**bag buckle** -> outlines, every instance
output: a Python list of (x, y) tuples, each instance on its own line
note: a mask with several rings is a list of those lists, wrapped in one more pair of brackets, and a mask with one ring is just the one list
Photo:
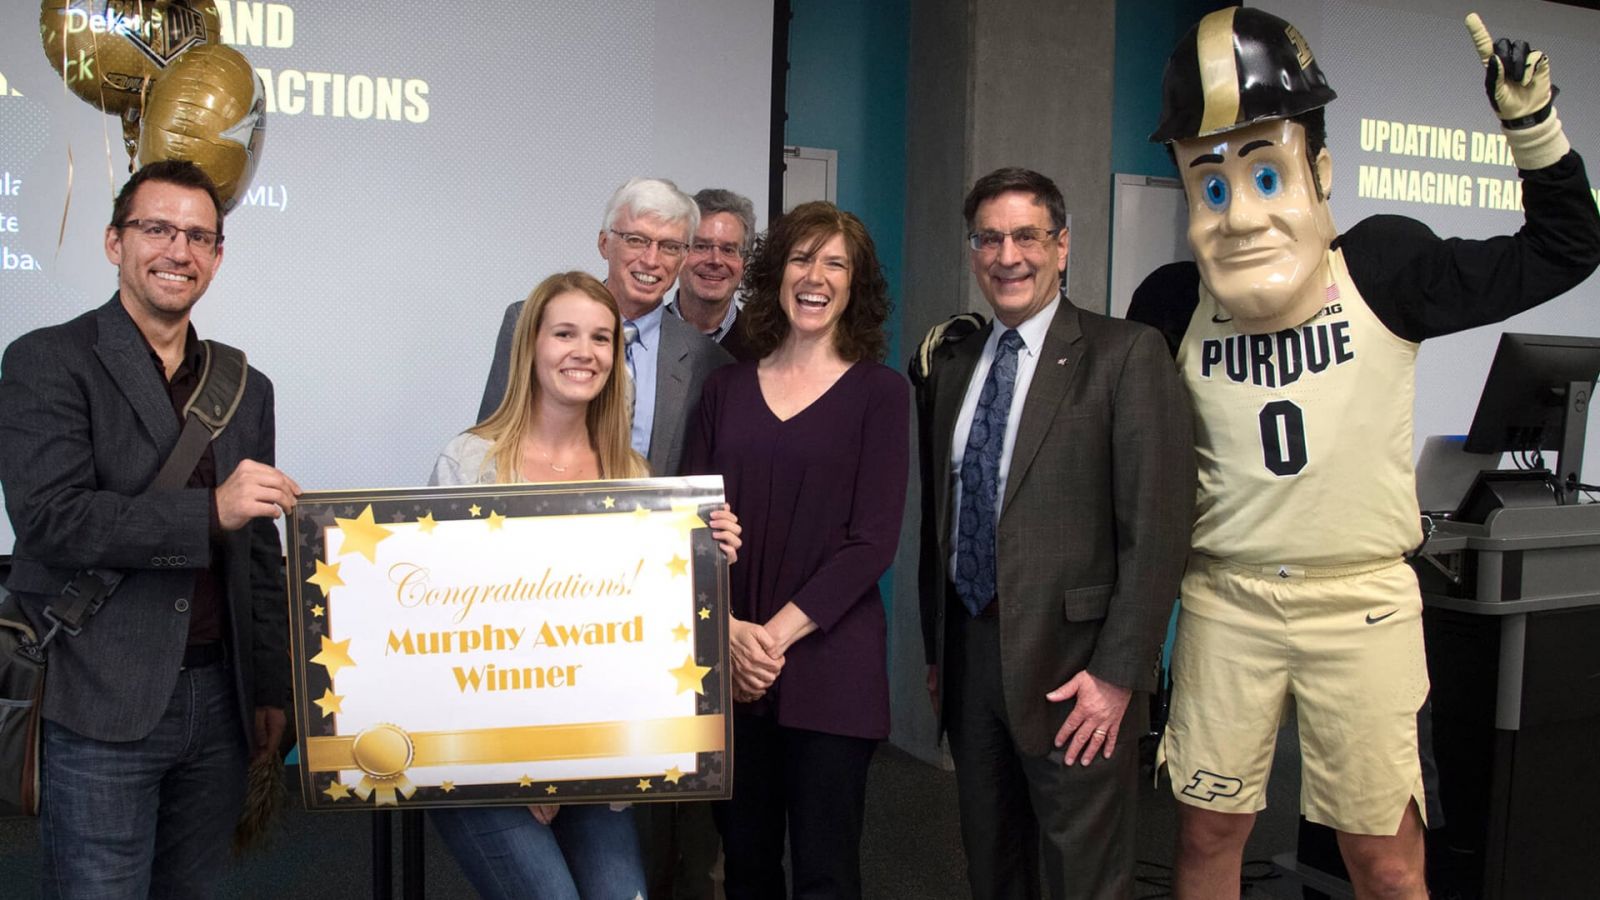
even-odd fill
[(80, 571), (62, 589), (60, 597), (64, 601), (62, 610), (58, 612), (54, 603), (45, 607), (42, 614), (52, 624), (39, 644), (46, 647), (59, 630), (70, 636), (77, 636), (86, 620), (99, 611), (108, 597), (112, 594), (121, 581), (121, 574), (117, 572), (86, 569)]
[(43, 611), (43, 615), (50, 622), (50, 627), (38, 643), (40, 647), (48, 646), (58, 632), (63, 631), (70, 636), (75, 636), (81, 632), (81, 625), (76, 627), (68, 624), (55, 613), (53, 607), (47, 606)]

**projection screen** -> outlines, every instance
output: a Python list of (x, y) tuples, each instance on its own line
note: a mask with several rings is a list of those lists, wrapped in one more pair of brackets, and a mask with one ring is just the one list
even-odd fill
[[(707, 186), (733, 188), (767, 210), (774, 6), (749, 0), (590, 0), (581, 4), (487, 0), (464, 4), (216, 0), (224, 41), (242, 52), (264, 81), (267, 105), (265, 143), (251, 189), (227, 220), (226, 258), (193, 317), (200, 334), (242, 347), (276, 385), (278, 464), (308, 489), (404, 486), (422, 483), (445, 440), (473, 423), (503, 310), (553, 271), (577, 268), (605, 274), (595, 245), (605, 202), (614, 188), (635, 174), (671, 178), (689, 193)], [(0, 346), (34, 328), (67, 320), (108, 300), (117, 280), (101, 246), (114, 192), (129, 175), (118, 121), (69, 93), (44, 54), (36, 2), (17, 0), (0, 12)], [(9, 521), (0, 520), (0, 553), (9, 552), (14, 538)], [(104, 10), (104, 0), (76, 0), (77, 7)]]

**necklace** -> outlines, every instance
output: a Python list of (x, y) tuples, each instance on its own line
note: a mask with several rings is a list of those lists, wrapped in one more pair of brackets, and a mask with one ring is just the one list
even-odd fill
[(547, 465), (553, 470), (559, 473), (564, 473), (568, 470), (567, 466), (556, 464), (548, 454), (545, 455)]
[[(563, 463), (558, 463), (551, 452), (543, 447), (530, 442), (530, 446), (542, 459), (545, 465), (551, 470), (560, 474), (565, 474), (575, 466), (581, 464), (570, 461)], [(582, 451), (578, 451), (580, 457)]]

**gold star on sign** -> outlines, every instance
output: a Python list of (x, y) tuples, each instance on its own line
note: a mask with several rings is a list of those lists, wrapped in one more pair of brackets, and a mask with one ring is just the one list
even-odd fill
[(481, 507), (476, 504), (474, 504), (467, 509), (472, 517), (477, 517), (481, 515)]
[(326, 716), (338, 713), (342, 713), (342, 705), (343, 696), (335, 694), (330, 688), (325, 690), (324, 695), (313, 702), (323, 710), (323, 715)]
[(674, 553), (672, 558), (666, 565), (674, 577), (683, 576), (687, 574), (687, 567), (688, 561)]
[(531, 786), (532, 780), (525, 774), (520, 777), (518, 782), (519, 786), (526, 788)]
[(698, 610), (698, 615), (701, 620), (709, 620), (710, 616), (710, 609), (707, 607), (703, 607)]
[(491, 511), (487, 519), (487, 523), (490, 531), (501, 530), (506, 517), (495, 511)]
[(690, 629), (681, 623), (671, 630), (674, 637), (675, 641), (682, 642), (686, 641), (690, 633)]
[(446, 780), (441, 783), (441, 788), (442, 792), (447, 793), (453, 792), (455, 788), (455, 783), (451, 780)]
[(306, 579), (307, 583), (313, 584), (320, 588), (324, 596), (328, 596), (333, 587), (344, 586), (339, 570), (340, 564), (336, 563), (329, 564), (319, 559), (315, 561), (315, 574)]
[(311, 607), (311, 611), (314, 617), (320, 618), (325, 614), (325, 609), (322, 605), (318, 604)]
[(350, 797), (350, 790), (339, 780), (335, 780), (321, 792), (330, 798), (330, 800), (336, 801)]
[(339, 669), (356, 665), (348, 653), (351, 638), (336, 642), (326, 636), (321, 636), (321, 651), (309, 661), (326, 667), (330, 679), (334, 677)]
[(645, 507), (642, 504), (636, 503), (633, 515), (638, 518), (646, 518), (650, 515), (650, 511)]
[(698, 515), (698, 505), (692, 502), (686, 503), (674, 502), (671, 509), (675, 515), (672, 525), (678, 530), (681, 537), (688, 538), (693, 530), (708, 527), (707, 523)]
[(437, 524), (430, 510), (426, 515), (420, 517), (416, 520), (419, 527), (420, 532), (428, 534), (432, 533)]
[(678, 767), (674, 766), (665, 771), (663, 776), (664, 780), (677, 785), (683, 774)]
[(638, 781), (637, 788), (640, 792), (645, 792), (651, 789), (652, 785), (649, 779), (642, 778)]
[(558, 790), (557, 785), (551, 784), (546, 786), (545, 791), (546, 795), (553, 795), (557, 794)]
[(702, 685), (703, 679), (710, 671), (710, 667), (697, 665), (691, 655), (685, 659), (684, 664), (678, 668), (667, 670), (677, 681), (676, 694), (691, 690), (698, 694), (704, 694)]
[(615, 499), (610, 496), (606, 496), (602, 502), (604, 508), (609, 510), (615, 508)]
[(339, 555), (358, 553), (367, 558), (369, 562), (375, 562), (377, 544), (394, 533), (388, 529), (375, 523), (372, 508), (370, 504), (354, 519), (335, 518), (336, 525), (342, 529), (343, 537)]

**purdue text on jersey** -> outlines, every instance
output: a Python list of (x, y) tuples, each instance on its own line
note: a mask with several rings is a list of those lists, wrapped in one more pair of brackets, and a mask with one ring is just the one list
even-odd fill
[(1291, 384), (1308, 374), (1315, 375), (1332, 366), (1342, 365), (1354, 359), (1349, 322), (1343, 320), (1335, 322), (1321, 322), (1268, 334), (1239, 334), (1203, 340), (1200, 377), (1211, 380), (1218, 373), (1237, 383), (1249, 382), (1261, 387), (1274, 388)]

